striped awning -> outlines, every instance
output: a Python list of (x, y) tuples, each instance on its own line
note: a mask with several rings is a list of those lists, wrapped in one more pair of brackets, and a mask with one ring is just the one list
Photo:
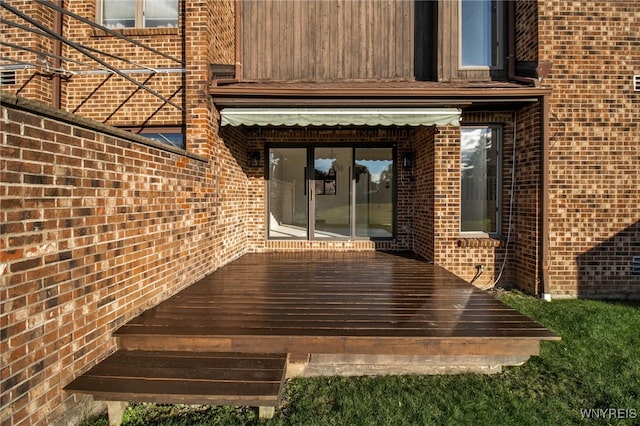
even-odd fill
[(329, 126), (431, 126), (460, 125), (461, 110), (454, 108), (312, 108), (224, 108), (221, 112), (221, 126)]

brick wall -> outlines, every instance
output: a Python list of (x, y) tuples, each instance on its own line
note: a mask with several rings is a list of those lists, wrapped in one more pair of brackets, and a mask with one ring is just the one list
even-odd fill
[(224, 143), (218, 135), (219, 115), (208, 92), (210, 83), (209, 64), (233, 64), (235, 60), (235, 4), (233, 0), (213, 1), (183, 1), (184, 13), (187, 18), (184, 23), (185, 41), (184, 56), (189, 59), (185, 63), (186, 70), (184, 91), (186, 98), (185, 131), (188, 150), (210, 157), (214, 163), (214, 169), (219, 171), (221, 166), (215, 153), (219, 149), (226, 150), (220, 145)]
[[(4, 96), (0, 117), (2, 128), (2, 165), (0, 259), (0, 348), (1, 356), (0, 423), (10, 425), (51, 424), (60, 415), (71, 408), (76, 398), (61, 392), (62, 387), (115, 349), (111, 334), (119, 325), (209, 273), (238, 255), (243, 245), (226, 250), (211, 242), (222, 232), (233, 235), (232, 228), (242, 229), (242, 216), (221, 212), (221, 207), (235, 200), (219, 200), (214, 188), (212, 164), (205, 159), (167, 148), (116, 135), (108, 128), (22, 100), (14, 107), (15, 99)], [(222, 191), (241, 182), (223, 183)], [(215, 226), (221, 216), (224, 222), (220, 229)], [(235, 168), (228, 160), (224, 167)]]
[[(414, 140), (416, 147), (416, 165), (415, 218), (414, 227), (415, 231), (414, 250), (418, 253), (470, 282), (477, 270), (476, 266), (480, 264), (484, 265), (484, 272), (475, 284), (481, 287), (492, 286), (499, 275), (501, 285), (513, 285), (515, 280), (513, 273), (513, 262), (517, 236), (514, 232), (509, 236), (509, 215), (511, 207), (511, 182), (513, 135), (513, 114), (509, 112), (503, 113), (463, 113), (463, 123), (468, 124), (499, 124), (502, 128), (503, 152), (502, 177), (503, 185), (501, 242), (487, 239), (466, 239), (460, 232), (460, 185), (461, 181), (460, 166), (460, 128), (451, 126), (437, 128), (437, 132), (430, 128), (417, 132)], [(533, 200), (532, 208), (537, 208), (537, 200)], [(508, 254), (509, 260), (503, 262)]]
[(434, 233), (435, 209), (434, 187), (435, 177), (435, 139), (437, 135), (435, 128), (420, 128), (414, 136), (415, 158), (415, 175), (414, 216), (413, 228), (414, 234), (413, 248), (415, 252), (428, 259), (435, 259), (435, 237)]
[(249, 205), (253, 205), (257, 202), (250, 192), (253, 182), (249, 176), (253, 171), (247, 166), (247, 153), (245, 140), (236, 132), (229, 132), (224, 139), (218, 138), (214, 154), (217, 186), (209, 189), (216, 194), (216, 206), (217, 216), (216, 231), (211, 239), (216, 249), (216, 255), (221, 258), (221, 264), (226, 263), (226, 259), (235, 258), (244, 253), (248, 248), (248, 242), (249, 236), (254, 230), (256, 218), (251, 216)]
[(640, 276), (631, 274), (632, 256), (640, 256), (639, 204), (640, 200), (639, 147), (640, 93), (632, 90), (632, 76), (640, 73), (640, 32), (636, 30), (640, 22), (640, 3), (636, 1), (598, 1), (582, 2), (550, 0), (538, 3), (539, 15), (540, 60), (553, 61), (553, 68), (545, 84), (553, 89), (551, 102), (550, 184), (550, 257), (551, 291), (554, 297), (640, 297)]
[[(42, 66), (35, 69), (16, 70), (16, 84), (6, 86), (1, 90), (11, 90), (15, 93), (19, 92), (20, 96), (45, 102), (50, 103), (52, 99), (52, 88), (50, 74)], [(18, 29), (14, 26), (2, 24), (0, 28), (0, 37), (2, 41), (30, 49), (48, 52), (52, 52), (52, 44), (51, 40), (39, 36), (33, 33)], [(49, 8), (29, 0), (10, 0), (8, 4), (50, 28), (53, 26), (54, 14)], [(0, 45), (0, 56), (6, 57), (33, 64), (38, 62), (38, 55), (33, 52)], [(0, 18), (17, 24), (30, 26), (29, 24), (5, 8), (0, 8)], [(51, 62), (51, 58), (45, 58)]]
[[(118, 69), (150, 90), (145, 90), (122, 76), (106, 71), (106, 67), (73, 48), (63, 44), (63, 55), (77, 62), (64, 61), (63, 67), (78, 73), (63, 81), (61, 105), (63, 109), (94, 120), (116, 126), (185, 126), (190, 151), (209, 156), (213, 148), (210, 142), (215, 138), (217, 114), (207, 93), (209, 84), (209, 63), (235, 64), (235, 2), (231, 0), (217, 1), (180, 1), (180, 18), (177, 28), (134, 28), (119, 30), (124, 36), (178, 60), (171, 59), (95, 28), (72, 17), (64, 16), (63, 36), (84, 47), (110, 53), (113, 57), (89, 49), (90, 54)], [(17, 84), (3, 88), (23, 97), (49, 103), (53, 100), (50, 75), (43, 75), (35, 70), (18, 71)], [(2, 25), (2, 38), (35, 49), (51, 52), (51, 40), (24, 30)], [(14, 0), (9, 4), (51, 29), (55, 13), (51, 8), (25, 0)], [(95, 0), (64, 1), (64, 8), (91, 21), (97, 21)], [(2, 55), (35, 63), (37, 55), (2, 46)], [(2, 17), (23, 24), (22, 20), (2, 8)], [(126, 70), (140, 70), (146, 67), (161, 70), (157, 73), (133, 73)], [(149, 92), (156, 92), (170, 103)], [(180, 64), (186, 58), (186, 64)]]
[[(182, 114), (180, 110), (141, 88), (117, 74), (101, 72), (107, 68), (74, 49), (68, 49), (68, 55), (71, 59), (90, 64), (91, 66), (75, 63), (66, 65), (78, 71), (88, 73), (75, 75), (65, 84), (67, 91), (66, 110), (103, 123), (121, 126), (163, 125), (180, 126), (182, 122)], [(65, 28), (65, 36), (76, 43), (111, 54), (124, 60), (94, 52), (90, 53), (115, 68), (124, 72), (131, 78), (146, 86), (181, 107), (183, 103), (183, 73), (178, 71), (153, 73), (130, 73), (125, 70), (148, 68), (157, 69), (181, 69), (183, 64), (99, 30), (74, 18), (68, 18)], [(123, 35), (172, 57), (182, 61), (182, 36), (184, 28), (181, 16), (178, 28), (145, 28), (120, 30)], [(70, 1), (66, 6), (69, 11), (96, 23), (96, 1)]]
[[(540, 106), (536, 104), (520, 109), (516, 117), (516, 136), (517, 134), (515, 157), (516, 164), (515, 175), (515, 190), (512, 240), (514, 284), (523, 290), (531, 294), (537, 294), (539, 289), (541, 260), (540, 255), (541, 239), (540, 226), (540, 191), (541, 187), (540, 166), (541, 162), (540, 153)], [(511, 154), (505, 149), (505, 155)]]
[(515, 56), (518, 61), (536, 61), (538, 57), (538, 1), (534, 0), (520, 0), (515, 3), (515, 39), (516, 43), (515, 48)]
[(435, 263), (468, 280), (472, 279), (477, 264), (482, 264), (486, 267), (482, 281), (494, 279), (494, 252), (493, 248), (477, 247), (459, 247), (457, 242), (461, 240), (460, 227), (460, 184), (461, 180), (460, 167), (460, 131), (458, 127), (440, 127), (440, 133), (436, 135), (433, 150), (433, 161), (434, 169), (432, 173), (433, 179), (433, 233), (434, 237), (433, 258)]

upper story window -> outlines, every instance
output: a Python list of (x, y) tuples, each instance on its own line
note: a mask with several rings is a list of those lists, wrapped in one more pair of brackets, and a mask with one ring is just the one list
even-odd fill
[(460, 26), (461, 42), (461, 67), (475, 67), (502, 68), (503, 64), (503, 19), (504, 11), (503, 2), (499, 0), (461, 0)]
[(499, 234), (501, 219), (501, 166), (501, 128), (497, 126), (475, 126), (461, 128), (461, 232), (493, 236)]
[(177, 27), (178, 21), (179, 0), (98, 0), (97, 7), (99, 17), (98, 21), (107, 28), (115, 29), (130, 28), (146, 28), (169, 27)]

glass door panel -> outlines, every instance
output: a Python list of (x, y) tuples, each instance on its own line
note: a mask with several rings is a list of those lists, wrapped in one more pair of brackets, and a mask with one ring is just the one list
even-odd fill
[(268, 153), (269, 159), (268, 182), (268, 192), (269, 196), (268, 205), (268, 237), (273, 238), (291, 238), (308, 239), (308, 207), (307, 156), (307, 148), (271, 148)]
[(355, 170), (354, 174), (355, 184), (355, 229), (357, 237), (389, 238), (393, 237), (393, 208), (394, 174), (393, 152), (392, 148), (355, 148)]
[(313, 214), (312, 221), (314, 228), (313, 237), (317, 239), (332, 238), (347, 238), (352, 236), (351, 216), (352, 194), (351, 186), (352, 148), (321, 147), (313, 149), (313, 179), (311, 187), (312, 191), (310, 201), (311, 210)]

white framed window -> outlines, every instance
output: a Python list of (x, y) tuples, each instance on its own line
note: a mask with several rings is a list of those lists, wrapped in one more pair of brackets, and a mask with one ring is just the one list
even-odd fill
[(503, 69), (504, 45), (504, 3), (500, 0), (460, 0), (460, 38), (460, 67), (467, 69)]
[(502, 132), (500, 126), (462, 126), (461, 131), (461, 222), (460, 229), (462, 234), (476, 234), (486, 236), (498, 236), (501, 228), (501, 203), (502, 169), (501, 147)]
[(97, 0), (98, 22), (106, 27), (112, 29), (139, 28), (178, 27), (179, 0)]

